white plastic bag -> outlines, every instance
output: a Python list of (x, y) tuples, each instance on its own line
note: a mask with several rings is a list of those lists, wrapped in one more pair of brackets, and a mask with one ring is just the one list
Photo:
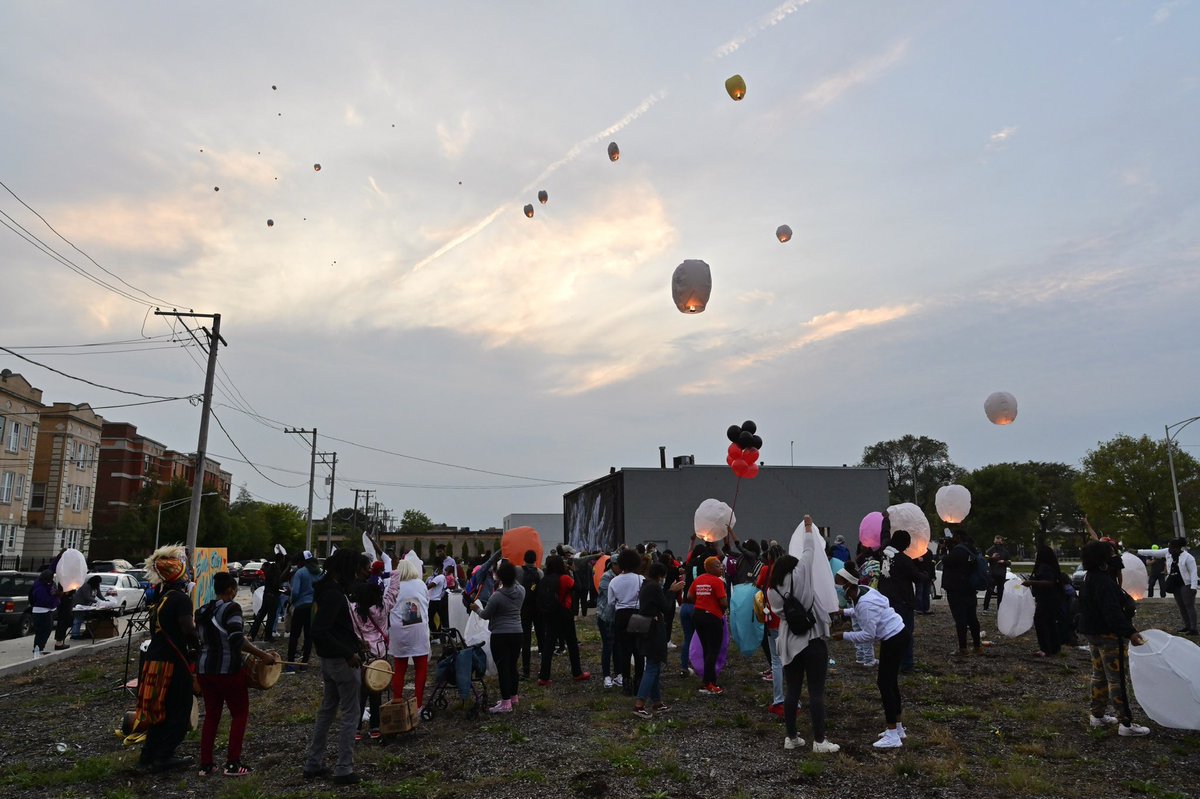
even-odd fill
[(497, 675), (495, 662), (492, 656), (490, 645), (490, 630), (487, 621), (483, 619), (476, 613), (470, 613), (463, 632), (464, 641), (468, 647), (482, 644), (487, 658), (487, 675)]
[(1000, 633), (1008, 637), (1017, 637), (1029, 631), (1033, 627), (1036, 604), (1031, 590), (1023, 585), (1023, 578), (1016, 577), (1004, 583), (1002, 600), (997, 611), (997, 628)]

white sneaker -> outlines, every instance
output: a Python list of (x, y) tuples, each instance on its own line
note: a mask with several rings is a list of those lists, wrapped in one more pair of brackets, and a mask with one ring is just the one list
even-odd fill
[(668, 649), (677, 649), (678, 647), (674, 642), (670, 641), (669, 641), (667, 647), (668, 645)]
[[(905, 739), (907, 735), (902, 723), (898, 723), (895, 731), (901, 739)], [(882, 738), (888, 734), (890, 730), (886, 729), (878, 735), (877, 738)]]
[(785, 738), (784, 746), (785, 750), (793, 750), (802, 748), (805, 744), (805, 740), (798, 736), (793, 738)]
[(618, 675), (612, 679), (613, 685), (617, 687), (623, 687), (623, 675)]
[(1150, 731), (1148, 727), (1132, 724), (1126, 725), (1120, 725), (1117, 732), (1121, 736), (1129, 737), (1149, 735)]
[(902, 747), (902, 740), (897, 730), (889, 730), (874, 743), (873, 747), (877, 749), (889, 749)]
[(872, 659), (872, 660), (865, 662), (861, 664), (864, 668), (873, 668), (878, 667), (879, 663), (878, 659)]
[(611, 688), (615, 685), (611, 676), (606, 676), (608, 677), (604, 677), (603, 684), (605, 688)]
[(1096, 728), (1117, 724), (1119, 720), (1113, 716), (1107, 714), (1101, 717), (1090, 716), (1089, 721), (1091, 727)]
[(813, 741), (812, 750), (815, 753), (835, 753), (840, 750), (840, 746), (827, 740), (823, 741)]

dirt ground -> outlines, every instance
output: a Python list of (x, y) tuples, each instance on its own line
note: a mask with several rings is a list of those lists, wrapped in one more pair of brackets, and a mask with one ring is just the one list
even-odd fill
[[(828, 738), (843, 747), (835, 756), (783, 750), (783, 723), (767, 713), (771, 685), (759, 679), (764, 657), (731, 655), (722, 697), (697, 696), (698, 680), (679, 676), (676, 649), (663, 685), (672, 710), (649, 721), (632, 717), (630, 700), (601, 684), (594, 616), (578, 620), (584, 663), (597, 677), (585, 685), (571, 682), (565, 658), (555, 658), (553, 686), (524, 683), (518, 713), (473, 719), (454, 706), (409, 734), (357, 746), (356, 767), (365, 782), (351, 789), (301, 778), (301, 758), (311, 733), (320, 690), (318, 669), (285, 679), (270, 692), (254, 692), (244, 759), (256, 772), (248, 778), (198, 777), (193, 771), (147, 777), (133, 770), (138, 751), (124, 749), (114, 730), (133, 700), (120, 686), (126, 650), (115, 649), (0, 681), (0, 707), (7, 721), (0, 730), (0, 794), (8, 799), (174, 797), (483, 797), (689, 798), (694, 797), (984, 797), (1200, 797), (1200, 733), (1161, 729), (1135, 708), (1135, 718), (1153, 728), (1146, 739), (1119, 738), (1113, 729), (1091, 730), (1086, 723), (1090, 662), (1086, 653), (1072, 648), (1053, 658), (1035, 659), (1033, 635), (997, 641), (986, 657), (952, 658), (953, 629), (944, 603), (930, 616), (917, 618), (917, 671), (902, 678), (908, 739), (903, 749), (880, 754), (870, 746), (884, 725), (873, 673), (855, 665), (851, 644), (830, 643), (837, 664), (828, 676)], [(1173, 603), (1143, 605), (1137, 624), (1172, 631), (1178, 626)], [(800, 736), (812, 738), (807, 711), (799, 715)], [(181, 751), (197, 755), (197, 733), (190, 734)], [(995, 613), (980, 615), (985, 630), (994, 629)], [(227, 721), (218, 737), (218, 761), (225, 743)]]

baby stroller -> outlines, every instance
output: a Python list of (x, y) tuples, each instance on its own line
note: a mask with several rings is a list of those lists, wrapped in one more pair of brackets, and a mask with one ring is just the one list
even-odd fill
[(431, 640), (440, 642), (443, 650), (437, 661), (434, 686), (422, 712), (422, 720), (431, 720), (439, 710), (446, 710), (449, 706), (448, 690), (456, 688), (463, 703), (471, 703), (467, 710), (467, 718), (475, 719), (488, 704), (488, 693), (485, 681), (487, 666), (487, 658), (482, 646), (467, 646), (460, 632), (455, 627), (431, 633)]

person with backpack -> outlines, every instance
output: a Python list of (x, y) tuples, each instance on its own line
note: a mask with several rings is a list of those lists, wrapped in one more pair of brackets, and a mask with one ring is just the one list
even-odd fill
[(914, 666), (912, 642), (915, 626), (915, 587), (919, 579), (918, 571), (912, 560), (905, 552), (911, 542), (910, 534), (904, 530), (896, 530), (891, 533), (890, 541), (881, 554), (878, 591), (886, 597), (890, 605), (903, 618), (908, 636), (908, 644), (899, 667), (902, 673), (912, 673)]
[(524, 596), (521, 611), (522, 640), (521, 649), (522, 666), (521, 673), (523, 679), (530, 679), (533, 632), (537, 629), (536, 640), (540, 643), (542, 639), (541, 624), (535, 605), (535, 593), (543, 575), (542, 570), (536, 566), (537, 554), (535, 550), (528, 550), (524, 553), (522, 570), (519, 579), (524, 592)]
[[(637, 633), (628, 631), (630, 618), (638, 613), (642, 581), (642, 559), (635, 550), (626, 549), (619, 553), (617, 560), (619, 574), (610, 581), (607, 590), (607, 604), (612, 607), (614, 619), (612, 627), (615, 685), (621, 686), (626, 696), (633, 696), (641, 685), (645, 664), (645, 660)], [(632, 675), (630, 669), (631, 658), (633, 663)]]
[(942, 587), (954, 620), (958, 642), (957, 656), (967, 655), (967, 631), (970, 630), (976, 654), (983, 654), (983, 646), (980, 633), (980, 625), (977, 613), (977, 591), (987, 588), (990, 572), (986, 559), (975, 549), (970, 537), (961, 527), (954, 531), (953, 545), (943, 560)]
[(545, 573), (537, 588), (536, 609), (542, 620), (543, 637), (539, 644), (541, 663), (538, 682), (539, 687), (551, 685), (551, 670), (555, 641), (564, 642), (569, 657), (573, 679), (578, 682), (590, 680), (592, 674), (583, 670), (580, 664), (579, 647), (575, 628), (573, 604), (574, 592), (574, 580), (567, 572), (565, 560), (561, 555), (550, 555), (545, 562)]
[(205, 713), (200, 742), (200, 776), (210, 776), (219, 772), (214, 760), (214, 743), (224, 707), (228, 706), (231, 716), (226, 763), (220, 774), (231, 777), (248, 776), (252, 771), (241, 762), (242, 747), (249, 714), (249, 697), (242, 655), (244, 651), (261, 661), (271, 664), (278, 662), (278, 654), (259, 649), (245, 637), (241, 606), (236, 601), (238, 587), (237, 580), (227, 572), (217, 572), (213, 578), (213, 587), (216, 597), (196, 612), (195, 621), (201, 644), (197, 667), (198, 678), (202, 692)]
[[(308, 664), (313, 644), (311, 630), (312, 606), (315, 595), (315, 586), (324, 576), (315, 554), (309, 551), (304, 551), (291, 580), (290, 587), (290, 599), (292, 610), (287, 659), (290, 663), (295, 661), (301, 635), (303, 634), (304, 642), (302, 653), (302, 663)], [(284, 673), (296, 673), (299, 667), (289, 665), (284, 668)]]
[(602, 666), (603, 684), (605, 688), (611, 688), (620, 683), (615, 682), (612, 673), (614, 635), (613, 637), (613, 625), (615, 618), (615, 607), (608, 602), (608, 588), (612, 580), (621, 573), (617, 558), (610, 557), (607, 563), (607, 567), (599, 582), (598, 595), (596, 610), (597, 627), (601, 638), (602, 652)]

